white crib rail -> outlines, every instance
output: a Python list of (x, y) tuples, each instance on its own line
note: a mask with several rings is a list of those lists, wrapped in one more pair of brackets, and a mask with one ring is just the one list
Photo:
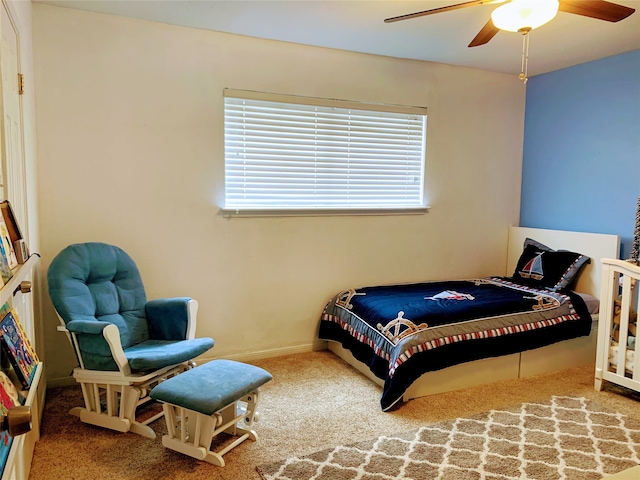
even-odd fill
[[(638, 311), (638, 280), (640, 280), (640, 267), (634, 263), (621, 260), (605, 258), (601, 260), (603, 266), (602, 273), (602, 279), (601, 302), (596, 360), (595, 385), (596, 390), (601, 390), (603, 380), (624, 386), (635, 391), (640, 391), (640, 341), (636, 338), (635, 349), (635, 356), (631, 371), (626, 368), (627, 360), (630, 314), (632, 308)], [(620, 286), (622, 291), (618, 348), (615, 362), (609, 362), (609, 350), (613, 341), (612, 334), (615, 307), (614, 302), (620, 295)], [(617, 364), (612, 368), (611, 363)]]

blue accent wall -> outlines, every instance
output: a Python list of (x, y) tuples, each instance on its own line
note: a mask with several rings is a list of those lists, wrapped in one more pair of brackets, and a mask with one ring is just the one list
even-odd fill
[(520, 226), (615, 234), (620, 235), (622, 246), (621, 258), (627, 258), (631, 251), (637, 202), (640, 195), (640, 49), (530, 78), (527, 85)]

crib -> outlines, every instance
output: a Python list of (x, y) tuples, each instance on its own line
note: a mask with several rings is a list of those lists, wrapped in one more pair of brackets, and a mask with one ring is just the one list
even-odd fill
[(604, 380), (640, 392), (640, 344), (637, 340), (639, 294), (640, 266), (634, 262), (603, 258), (602, 263), (602, 272), (601, 299), (595, 373), (595, 390), (601, 390)]

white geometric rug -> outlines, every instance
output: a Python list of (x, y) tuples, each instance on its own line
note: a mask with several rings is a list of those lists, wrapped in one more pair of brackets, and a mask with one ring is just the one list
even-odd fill
[(609, 410), (585, 398), (577, 397), (554, 396), (550, 400), (539, 403), (527, 403), (511, 409), (495, 410), (468, 418), (460, 418), (426, 426), (415, 431), (381, 437), (369, 441), (327, 449), (301, 458), (293, 458), (256, 468), (265, 480), (517, 480), (600, 480), (603, 476), (615, 473), (640, 464), (640, 421)]

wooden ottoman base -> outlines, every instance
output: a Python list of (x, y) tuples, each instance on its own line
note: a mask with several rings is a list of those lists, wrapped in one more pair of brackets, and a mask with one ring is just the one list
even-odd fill
[[(163, 403), (164, 416), (168, 432), (162, 439), (163, 446), (189, 456), (219, 466), (225, 466), (224, 455), (247, 439), (257, 440), (257, 434), (249, 428), (257, 418), (256, 408), (259, 396), (258, 387), (271, 380), (271, 375), (263, 369), (238, 362), (226, 360), (214, 360), (167, 380), (154, 388), (150, 393), (151, 397)], [(210, 450), (213, 439), (222, 432), (237, 437), (233, 442), (216, 452)]]

